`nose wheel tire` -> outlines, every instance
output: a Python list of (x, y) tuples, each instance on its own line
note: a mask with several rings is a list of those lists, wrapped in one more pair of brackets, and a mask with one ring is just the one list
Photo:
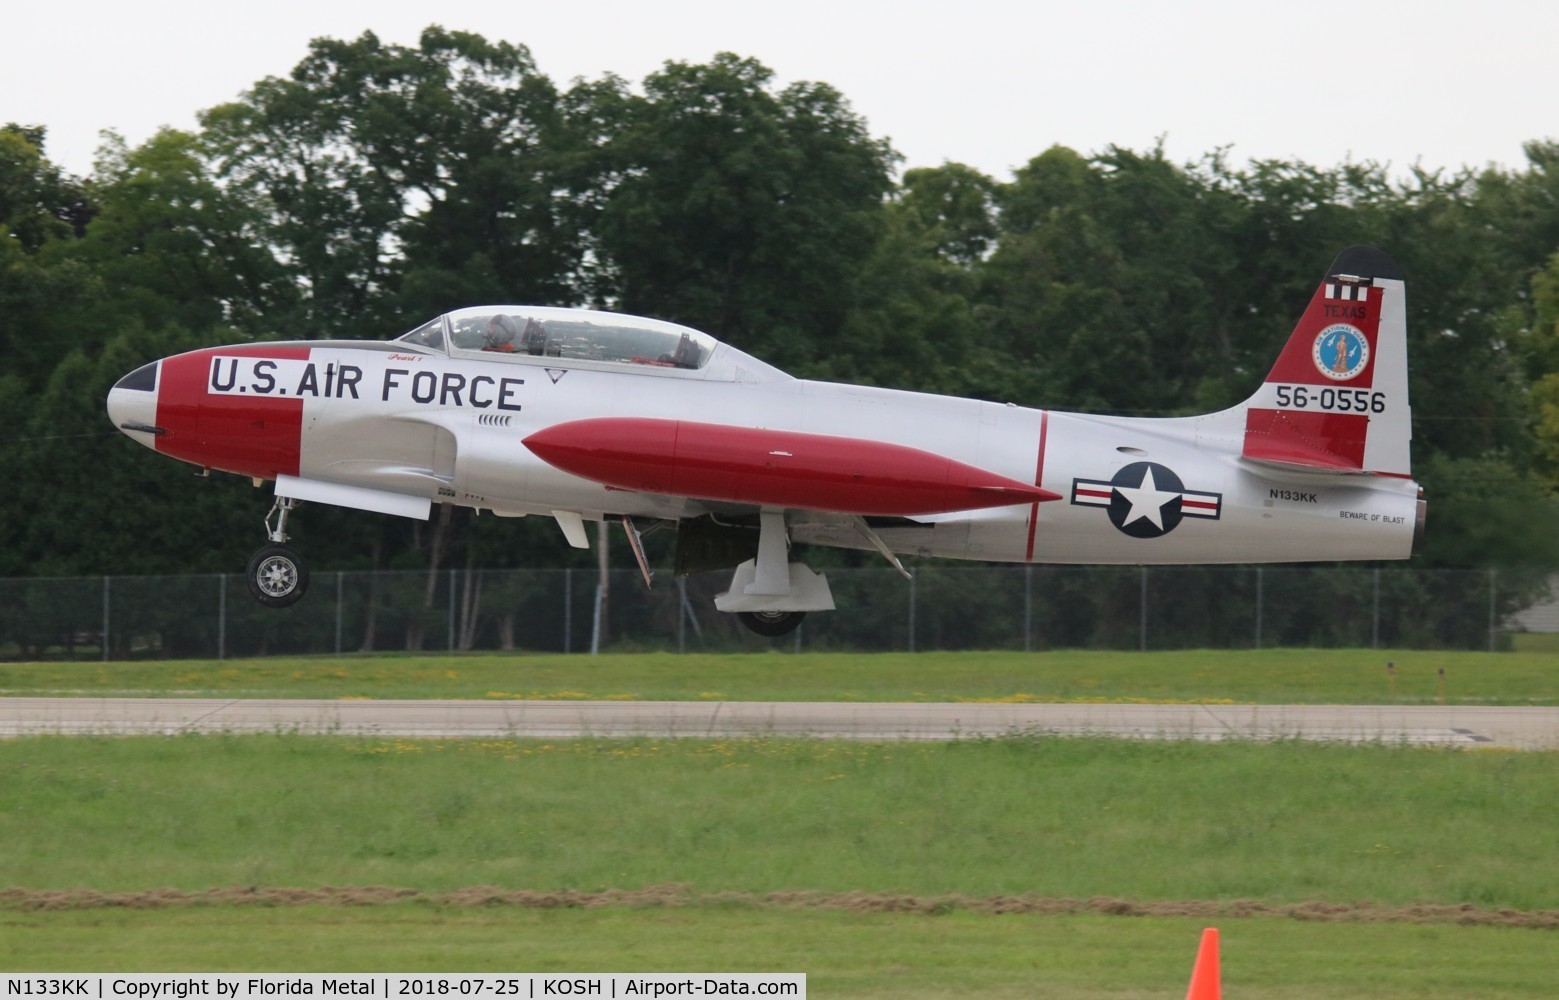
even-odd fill
[(249, 560), (246, 576), (247, 585), (253, 597), (264, 606), (279, 608), (290, 606), (303, 597), (309, 582), (308, 568), (297, 551), (285, 545), (273, 544), (260, 549)]
[(738, 612), (737, 617), (746, 628), (760, 635), (768, 637), (777, 637), (789, 634), (795, 630), (806, 616), (806, 612), (790, 611), (774, 611), (770, 612)]

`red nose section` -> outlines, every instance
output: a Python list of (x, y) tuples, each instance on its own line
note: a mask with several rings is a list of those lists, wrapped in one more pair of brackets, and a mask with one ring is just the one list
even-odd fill
[(544, 461), (569, 473), (620, 489), (701, 499), (864, 515), (910, 516), (1022, 504), (1059, 499), (1058, 494), (918, 449), (871, 440), (650, 418), (596, 418), (555, 425), (530, 435), (523, 442)]
[[(279, 474), (298, 475), (304, 402), (268, 376), (258, 386), (249, 381), (255, 368), (271, 361), (307, 360), (309, 348), (245, 346), (195, 351), (163, 360), (158, 394), (156, 424), (166, 431), (155, 439), (155, 450), (195, 464), (258, 478), (273, 479)], [(269, 394), (252, 390), (275, 389)]]

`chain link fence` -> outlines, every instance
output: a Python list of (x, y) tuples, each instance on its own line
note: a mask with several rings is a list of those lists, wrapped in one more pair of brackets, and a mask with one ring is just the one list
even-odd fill
[(380, 651), (509, 650), (574, 653), (608, 650), (734, 651), (768, 649), (885, 651), (1086, 648), (1121, 649), (1331, 647), (1501, 649), (1512, 631), (1559, 631), (1559, 608), (1553, 606), (1545, 573), (1309, 567), (1184, 567), (922, 566), (907, 581), (890, 568), (834, 569), (827, 572), (840, 611), (811, 614), (797, 632), (779, 639), (763, 639), (713, 608), (713, 597), (728, 587), (728, 572), (664, 580), (647, 589), (636, 571), (611, 571), (604, 580), (593, 570), (475, 570), (315, 573), (308, 596), (288, 610), (265, 609), (250, 600), (242, 575), (0, 579), (0, 660), (225, 658)]

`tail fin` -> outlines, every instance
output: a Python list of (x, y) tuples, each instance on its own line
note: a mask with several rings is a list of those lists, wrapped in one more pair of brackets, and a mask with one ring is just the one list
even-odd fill
[(1397, 265), (1387, 254), (1368, 246), (1353, 246), (1344, 250), (1329, 268), (1263, 385), (1247, 402), (1243, 456), (1250, 460), (1342, 473), (1366, 473), (1410, 477), (1411, 417), (1407, 381), (1405, 286)]

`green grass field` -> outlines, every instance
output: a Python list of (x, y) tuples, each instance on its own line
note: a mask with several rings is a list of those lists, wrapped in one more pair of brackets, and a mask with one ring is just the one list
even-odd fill
[[(796, 740), (410, 740), (273, 736), (35, 737), (0, 741), (0, 961), (4, 970), (805, 971), (816, 997), (1182, 997), (1201, 926), (1222, 927), (1225, 987), (1238, 997), (1547, 997), (1553, 994), (1559, 897), (1552, 833), (1559, 824), (1559, 754), (1280, 742), (1212, 744), (1045, 738), (878, 744)], [(688, 656), (408, 656), (143, 664), (0, 665), (3, 694), (112, 693), (300, 697), (1198, 701), (1555, 704), (1553, 655), (1277, 650), (1256, 652)]]
[(359, 656), (213, 661), (0, 664), (0, 694), (169, 694), (195, 696), (442, 699), (447, 698), (537, 699), (551, 698), (778, 701), (941, 701), (974, 700), (1094, 701), (1226, 701), (1260, 703), (1423, 703), (1559, 705), (1559, 673), (1553, 653), (1537, 651), (1493, 654), (1449, 651), (1283, 649), (1138, 653), (1105, 651), (836, 654), (781, 654), (441, 655)]
[[(6, 969), (428, 969), (809, 971), (819, 996), (1172, 996), (1183, 989), (1200, 924), (1225, 927), (1226, 977), (1242, 996), (1350, 996), (1368, 981), (1370, 996), (1547, 996), (1551, 991), (1559, 880), (1551, 861), (1559, 754), (1426, 750), (1400, 747), (1047, 739), (877, 744), (789, 740), (481, 741), (274, 737), (30, 738), (0, 742), (0, 833), (8, 891), (0, 901), (0, 962)], [(1331, 904), (1362, 904), (1361, 922), (1340, 925), (1297, 919), (995, 915), (997, 896), (1013, 900), (1246, 901), (1317, 917)], [(412, 901), (326, 907), (221, 903), (157, 909), (158, 888), (384, 886), (416, 891)], [(557, 893), (641, 889), (641, 896), (599, 908), (537, 909), (496, 902), (497, 890), (465, 894), (466, 906), (437, 894), (483, 885)], [(1456, 914), (1418, 914), (1415, 904), (1465, 904), (1495, 923), (1505, 910), (1548, 928), (1455, 925)], [(84, 909), (42, 910), (49, 889), (124, 893)], [(922, 913), (882, 912), (884, 895)], [(821, 906), (806, 893), (855, 896)]]
[(362, 739), (279, 735), (270, 737), (30, 738), (0, 743), (0, 829), (11, 887), (132, 890), (158, 887), (386, 885), (433, 891), (480, 885), (587, 891), (676, 883), (701, 893), (806, 890), (1164, 900), (1247, 899), (1273, 903), (1464, 903), (1528, 910), (1559, 906), (1559, 869), (1551, 865), (1559, 754), (1443, 751), (1289, 743), (1218, 744), (1049, 738), (900, 743), (771, 739), (570, 741)]
[[(87, 955), (94, 971), (349, 971), (568, 972), (806, 971), (812, 997), (924, 1000), (941, 997), (1182, 1000), (1203, 922), (1185, 918), (1124, 918), (1100, 916), (992, 916), (747, 910), (714, 907), (683, 909), (520, 910), (408, 904), (378, 907), (221, 908), (28, 912), (0, 909), (0, 967), (33, 971), (80, 970)], [(1553, 932), (1448, 925), (1348, 924), (1271, 920), (1225, 920), (1221, 924), (1224, 995), (1242, 1000), (1447, 1000), (1552, 997), (1555, 947)]]

